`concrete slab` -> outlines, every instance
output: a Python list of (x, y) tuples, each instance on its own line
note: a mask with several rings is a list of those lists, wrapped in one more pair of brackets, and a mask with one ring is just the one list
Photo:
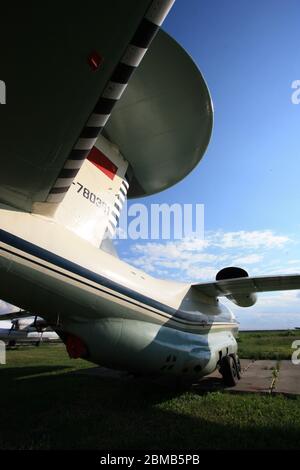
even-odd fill
[[(293, 365), (291, 361), (280, 361), (279, 366), (279, 374), (274, 382), (274, 368), (278, 367), (277, 361), (267, 360), (263, 360), (255, 361), (247, 359), (241, 360), (242, 372), (242, 377), (236, 386), (231, 388), (225, 387), (220, 373), (216, 371), (209, 376), (202, 379), (197, 383), (193, 385), (193, 390), (200, 393), (216, 391), (227, 391), (231, 393), (280, 393), (290, 395), (300, 395), (300, 366)], [(119, 371), (113, 370), (103, 367), (90, 367), (92, 368), (82, 369), (71, 373), (74, 374), (84, 375), (102, 378), (115, 379), (124, 381), (135, 380), (134, 376), (129, 374), (125, 371)], [(143, 380), (148, 380), (154, 385), (156, 383), (169, 385), (172, 380), (166, 376), (155, 378), (140, 378)]]
[(275, 383), (273, 393), (279, 393), (291, 395), (300, 395), (300, 365), (294, 365), (291, 361), (285, 360), (287, 361), (280, 361), (279, 368), (279, 375)]
[[(133, 378), (134, 376), (125, 371), (115, 370), (99, 366), (94, 367), (86, 368), (81, 369), (71, 372), (71, 374), (81, 375), (96, 376), (97, 377), (118, 379), (123, 378)], [(241, 364), (242, 370), (245, 370), (253, 361), (246, 359), (242, 359)], [(216, 370), (208, 377), (221, 379), (220, 373)]]
[(225, 389), (234, 392), (249, 392), (270, 393), (272, 384), (274, 377), (273, 372), (276, 367), (277, 363), (276, 361), (268, 360), (261, 360), (252, 362), (244, 372), (241, 379), (235, 387)]
[(251, 359), (240, 359), (242, 372), (243, 374), (255, 361)]
[[(197, 383), (193, 385), (193, 389), (199, 392), (216, 391), (220, 391), (229, 389), (225, 387), (222, 377), (218, 370), (216, 370), (211, 374), (203, 378)], [(248, 368), (252, 365), (254, 361), (249, 359), (241, 359), (241, 364), (242, 374), (244, 374)]]
[(242, 378), (235, 387), (225, 387), (220, 372), (216, 371), (208, 377), (204, 377), (198, 384), (193, 387), (199, 392), (223, 390), (236, 393), (270, 393), (273, 377), (273, 370), (276, 365), (276, 361), (256, 361), (245, 359), (241, 360), (242, 374)]

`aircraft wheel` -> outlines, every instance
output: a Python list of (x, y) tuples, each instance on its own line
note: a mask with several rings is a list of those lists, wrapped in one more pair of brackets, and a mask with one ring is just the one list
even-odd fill
[(241, 369), (241, 365), (240, 360), (238, 355), (234, 353), (233, 355), (232, 353), (232, 356), (235, 362), (236, 366), (237, 374), (237, 378), (240, 379), (241, 379), (242, 372)]
[(221, 363), (220, 372), (223, 378), (224, 384), (231, 387), (236, 385), (238, 381), (238, 370), (237, 365), (233, 357), (231, 356), (226, 356), (222, 359)]

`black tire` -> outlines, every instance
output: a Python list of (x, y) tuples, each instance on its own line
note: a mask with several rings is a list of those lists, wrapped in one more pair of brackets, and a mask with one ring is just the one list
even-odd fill
[(232, 354), (232, 356), (234, 360), (236, 365), (237, 377), (240, 381), (242, 373), (241, 370), (241, 365), (240, 360), (237, 354), (233, 353), (235, 354)]
[(238, 377), (237, 366), (235, 361), (232, 356), (226, 356), (222, 359), (221, 363), (220, 372), (223, 378), (225, 385), (231, 387), (236, 385), (238, 381)]

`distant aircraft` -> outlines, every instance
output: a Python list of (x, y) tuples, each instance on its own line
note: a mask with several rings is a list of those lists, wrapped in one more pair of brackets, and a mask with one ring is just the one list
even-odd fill
[[(105, 366), (145, 374), (166, 374), (197, 379), (219, 368), (227, 385), (235, 385), (240, 375), (236, 338), (238, 324), (232, 312), (218, 298), (226, 297), (243, 308), (255, 304), (257, 292), (300, 288), (300, 275), (251, 277), (240, 267), (223, 268), (212, 282), (192, 284), (158, 280), (118, 259), (107, 247), (110, 242), (106, 236), (114, 234), (125, 199), (151, 195), (174, 185), (190, 173), (205, 153), (212, 132), (213, 110), (210, 95), (204, 79), (190, 57), (160, 26), (174, 1), (135, 0), (114, 2), (99, 0), (92, 9), (81, 3), (61, 4), (58, 18), (56, 9), (50, 2), (24, 8), (7, 3), (5, 19), (0, 32), (1, 70), (10, 91), (9, 105), (1, 108), (0, 144), (1, 156), (0, 193), (0, 298), (41, 315), (63, 340), (71, 357), (81, 357)], [(23, 18), (15, 28), (17, 16)]]
[(14, 312), (7, 314), (0, 315), (0, 341), (3, 341), (10, 346), (14, 346), (19, 343), (27, 343), (34, 344), (38, 346), (41, 342), (58, 341), (59, 337), (54, 331), (50, 330), (45, 321), (37, 316), (33, 317), (31, 312), (21, 311), (19, 312)]

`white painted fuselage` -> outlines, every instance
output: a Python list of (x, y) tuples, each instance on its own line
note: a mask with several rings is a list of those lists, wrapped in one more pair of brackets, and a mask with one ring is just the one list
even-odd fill
[(190, 284), (159, 280), (154, 278), (99, 249), (50, 218), (21, 212), (2, 206), (0, 213), (0, 298), (33, 312), (39, 312), (65, 341), (69, 334), (79, 338), (86, 347), (88, 360), (105, 366), (142, 373), (164, 373), (191, 376), (203, 376), (213, 371), (222, 355), (236, 352), (237, 348), (235, 337), (238, 325), (231, 311), (216, 299), (207, 298), (191, 288)]

